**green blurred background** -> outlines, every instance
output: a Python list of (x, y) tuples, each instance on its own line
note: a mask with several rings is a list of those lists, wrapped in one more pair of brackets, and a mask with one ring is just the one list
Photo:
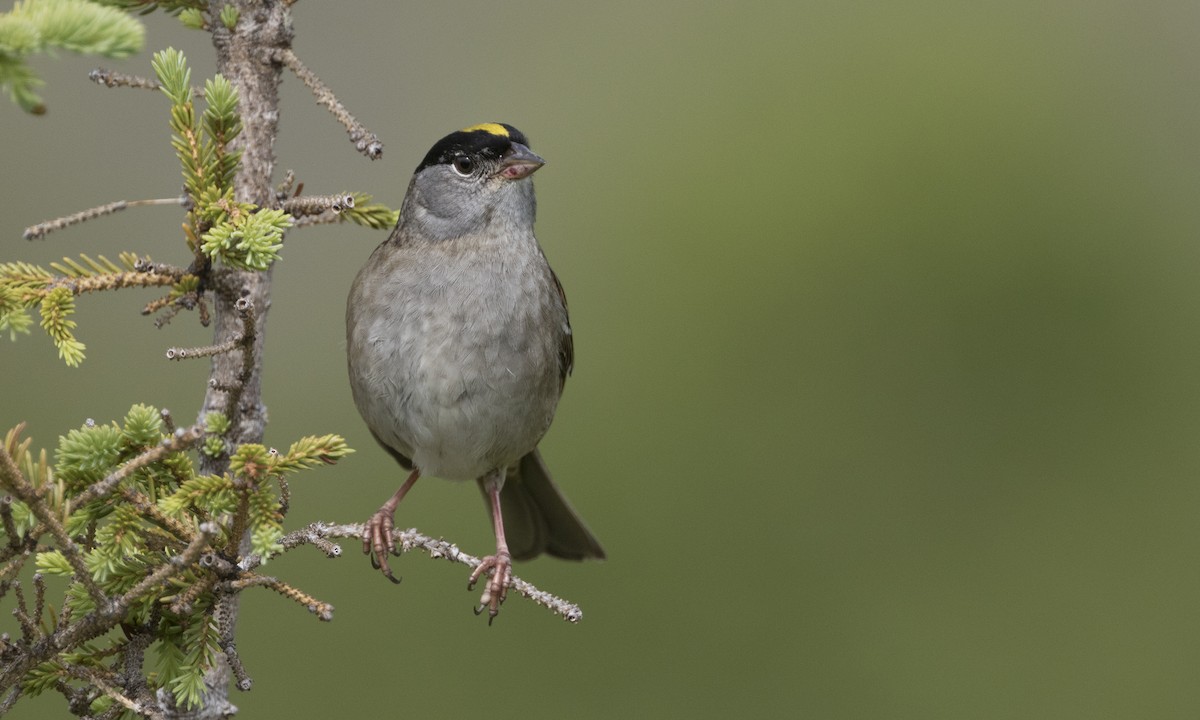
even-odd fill
[[(274, 562), (270, 570), (337, 606), (332, 625), (265, 591), (245, 595), (238, 646), (256, 685), (234, 699), (245, 718), (342, 717), (346, 712), (431, 717), (490, 717), (1193, 718), (1200, 714), (1200, 531), (1200, 202), (1199, 5), (1193, 2), (930, 2), (610, 3), (298, 3), (296, 51), (387, 144), (383, 161), (368, 163), (293, 77), (285, 78), (278, 157), (313, 192), (364, 190), (398, 206), (412, 168), (437, 137), (465, 125), (497, 119), (521, 127), (550, 163), (538, 174), (540, 238), (570, 296), (578, 362), (543, 453), (611, 555), (603, 565), (536, 560), (518, 573), (583, 605), (585, 621), (572, 627), (515, 598), (492, 628), (472, 615), (465, 569), (410, 554), (397, 563), (403, 585), (386, 583), (349, 542), (337, 562), (305, 549)], [(66, 254), (135, 251), (183, 263), (177, 209), (138, 209), (27, 244), (25, 225), (110, 200), (170, 196), (180, 187), (162, 98), (146, 92), (97, 88), (84, 78), (95, 61), (68, 56), (36, 63), (49, 82), (45, 118), (0, 107), (0, 259), (46, 262)], [(282, 446), (304, 433), (343, 432), (359, 453), (294, 481), (290, 523), (364, 520), (403, 478), (370, 439), (350, 400), (344, 368), (343, 303), (351, 278), (384, 235), (346, 226), (292, 231), (277, 271), (267, 341), (268, 442)], [(169, 407), (185, 421), (196, 413), (208, 367), (164, 361), (166, 346), (204, 343), (209, 335), (186, 315), (159, 332), (137, 312), (153, 294), (133, 291), (81, 299), (78, 323), (90, 357), (81, 369), (65, 369), (40, 333), (0, 346), (0, 425), (25, 421), (41, 446), (87, 418), (118, 419), (135, 400)], [(397, 521), (486, 553), (491, 532), (474, 487), (427, 481), (403, 503)], [(150, 16), (147, 51), (173, 45), (186, 51), (199, 78), (214, 70), (207, 36)], [(17, 707), (18, 718), (63, 712), (57, 700)], [(149, 75), (149, 54), (107, 66)]]

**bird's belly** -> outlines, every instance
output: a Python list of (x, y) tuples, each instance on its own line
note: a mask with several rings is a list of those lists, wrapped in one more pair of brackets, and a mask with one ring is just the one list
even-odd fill
[[(429, 317), (405, 327), (392, 327), (367, 342), (376, 358), (367, 366), (381, 369), (378, 375), (364, 385), (373, 389), (364, 412), (374, 418), (371, 426), (384, 442), (411, 458), (423, 474), (454, 480), (475, 479), (498, 467), (509, 465), (534, 448), (551, 422), (561, 388), (553, 348), (538, 347), (533, 337), (524, 337), (510, 322), (496, 326), (494, 331), (472, 327), (456, 337), (432, 326)], [(439, 345), (432, 344), (431, 338), (446, 339)]]

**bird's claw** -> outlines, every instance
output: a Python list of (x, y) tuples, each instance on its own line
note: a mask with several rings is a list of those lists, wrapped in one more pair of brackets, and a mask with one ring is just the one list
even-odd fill
[(366, 523), (361, 537), (364, 554), (368, 555), (373, 568), (382, 572), (391, 582), (398, 584), (402, 581), (392, 573), (387, 560), (387, 554), (399, 556), (400, 552), (396, 546), (392, 534), (394, 523), (393, 513), (385, 507), (375, 512)]
[(486, 607), (489, 617), (488, 623), (490, 626), (498, 614), (500, 606), (506, 598), (507, 590), (511, 583), (511, 557), (506, 551), (485, 557), (471, 574), (468, 584), (468, 590), (473, 589), (477, 581), (486, 573), (490, 572), (480, 599), (480, 604), (473, 609), (476, 615), (481, 615)]

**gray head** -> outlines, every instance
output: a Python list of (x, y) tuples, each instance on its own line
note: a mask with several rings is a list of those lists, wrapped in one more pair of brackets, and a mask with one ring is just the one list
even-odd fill
[(403, 204), (401, 225), (407, 238), (419, 237), (437, 241), (444, 241), (483, 231), (497, 223), (516, 226), (502, 229), (506, 231), (533, 227), (536, 205), (531, 176), (545, 161), (530, 150), (527, 138), (516, 128), (505, 124), (489, 123), (470, 127), (451, 134), (437, 142), (416, 169)]

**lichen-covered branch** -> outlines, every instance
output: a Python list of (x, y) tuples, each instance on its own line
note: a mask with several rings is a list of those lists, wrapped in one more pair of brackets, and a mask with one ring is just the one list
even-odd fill
[[(414, 529), (392, 531), (398, 552), (423, 551), (433, 558), (443, 559), (473, 568), (480, 564), (480, 559), (462, 551), (453, 543), (425, 535)], [(331, 539), (342, 538), (360, 539), (363, 531), (363, 524), (331, 524), (317, 522), (284, 536), (281, 542), (284, 548), (291, 548), (304, 544), (312, 544), (321, 548), (329, 557), (335, 557), (341, 553), (330, 553), (328, 544)], [(579, 606), (540, 589), (514, 575), (511, 579), (512, 589), (522, 596), (548, 609), (570, 623), (578, 623), (584, 614)]]

